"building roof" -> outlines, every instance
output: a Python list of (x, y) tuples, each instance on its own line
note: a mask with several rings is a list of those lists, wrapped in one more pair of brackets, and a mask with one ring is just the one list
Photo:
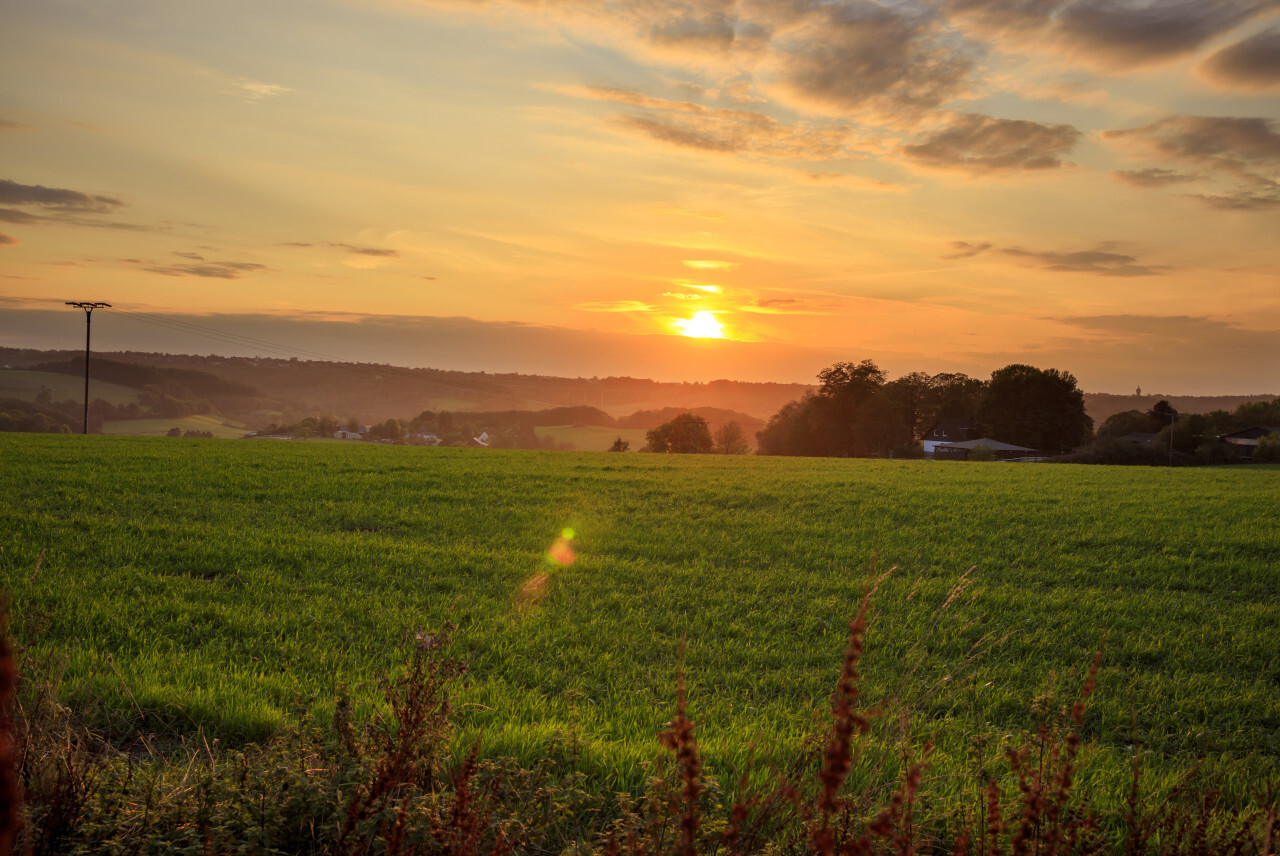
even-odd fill
[(1037, 450), (1026, 447), (1010, 444), (988, 438), (940, 444), (937, 448), (943, 449), (971, 450), (981, 446), (985, 446), (997, 452), (1006, 451), (1036, 452)]
[(1132, 443), (1152, 443), (1157, 435), (1156, 433), (1140, 432), (1133, 432), (1126, 435), (1116, 438), (1121, 441)]
[(972, 438), (977, 432), (977, 426), (972, 420), (960, 418), (944, 418), (937, 421), (924, 436), (924, 440), (937, 441), (964, 441)]
[(1226, 434), (1221, 435), (1220, 439), (1224, 440), (1239, 439), (1258, 439), (1266, 435), (1274, 433), (1280, 434), (1280, 426), (1255, 426), (1250, 428)]

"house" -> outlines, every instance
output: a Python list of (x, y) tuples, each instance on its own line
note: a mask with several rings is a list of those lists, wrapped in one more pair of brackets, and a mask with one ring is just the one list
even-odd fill
[(1257, 447), (1260, 438), (1269, 434), (1280, 434), (1280, 426), (1257, 426), (1219, 436), (1219, 440), (1230, 444), (1235, 457), (1240, 460), (1251, 460)]
[(967, 460), (971, 451), (979, 447), (986, 447), (992, 450), (996, 459), (1003, 460), (1014, 458), (1033, 457), (1042, 455), (1037, 450), (1006, 443), (988, 438), (981, 438), (951, 443), (942, 443), (935, 446), (933, 457), (939, 460)]
[(939, 443), (950, 443), (967, 441), (975, 439), (979, 436), (978, 428), (971, 419), (945, 418), (938, 421), (922, 438), (922, 444), (925, 457), (934, 457), (934, 452)]
[(339, 430), (332, 436), (337, 439), (357, 440), (361, 440), (364, 436), (359, 432), (343, 430)]

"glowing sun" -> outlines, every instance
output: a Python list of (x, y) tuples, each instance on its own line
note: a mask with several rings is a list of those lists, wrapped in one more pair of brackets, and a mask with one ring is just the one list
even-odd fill
[(725, 338), (724, 327), (716, 318), (714, 312), (708, 311), (695, 312), (690, 319), (677, 319), (671, 323), (683, 336), (699, 338)]

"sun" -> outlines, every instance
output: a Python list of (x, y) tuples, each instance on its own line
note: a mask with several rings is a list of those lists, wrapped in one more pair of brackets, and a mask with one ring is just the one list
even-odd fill
[(710, 338), (721, 339), (725, 338), (724, 326), (716, 319), (714, 311), (698, 311), (690, 319), (677, 319), (671, 324), (680, 331), (680, 335), (697, 338)]

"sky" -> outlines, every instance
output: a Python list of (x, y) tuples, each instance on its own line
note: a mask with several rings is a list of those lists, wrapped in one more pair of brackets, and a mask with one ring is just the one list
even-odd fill
[(832, 361), (873, 359), (890, 373), (964, 371), (981, 378), (1012, 361), (1070, 371), (1093, 392), (1280, 393), (1280, 0), (220, 0), (9, 0), (0, 37), (0, 346), (82, 348), (84, 317), (64, 301), (109, 301), (93, 318), (94, 349), (307, 356), (485, 371), (807, 382)]

